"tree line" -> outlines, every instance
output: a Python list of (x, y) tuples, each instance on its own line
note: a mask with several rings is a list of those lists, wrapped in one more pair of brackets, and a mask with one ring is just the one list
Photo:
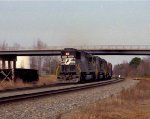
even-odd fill
[(142, 59), (138, 57), (133, 58), (130, 62), (124, 62), (120, 64), (115, 65), (113, 71), (114, 75), (118, 76), (119, 75), (123, 76), (124, 77), (150, 77), (150, 57), (146, 57)]

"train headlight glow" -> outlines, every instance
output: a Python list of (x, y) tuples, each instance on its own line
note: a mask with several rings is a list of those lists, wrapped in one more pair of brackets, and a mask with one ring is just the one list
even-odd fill
[(70, 55), (68, 54), (70, 53), (66, 53), (66, 56)]

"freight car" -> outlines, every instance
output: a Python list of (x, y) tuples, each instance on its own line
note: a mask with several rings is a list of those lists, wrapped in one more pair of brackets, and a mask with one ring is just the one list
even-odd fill
[(65, 48), (65, 49), (61, 51), (61, 59), (62, 59), (61, 63), (57, 69), (56, 74), (57, 72), (57, 79), (61, 82), (69, 83), (73, 82), (79, 82), (96, 81), (110, 79), (112, 76), (112, 67), (111, 63), (107, 63), (107, 61), (97, 56), (94, 56), (86, 52), (71, 48)]
[(5, 57), (5, 55), (0, 57), (0, 82), (13, 80), (14, 81), (21, 80), (26, 83), (28, 83), (38, 81), (39, 77), (38, 72), (38, 70), (32, 69), (30, 67), (30, 57), (28, 56), (16, 56), (6, 55)]
[[(38, 71), (34, 69), (26, 69), (18, 68), (14, 70), (14, 77), (15, 75), (14, 79), (17, 80), (21, 80), (25, 83), (28, 83), (38, 81), (39, 79)], [(4, 80), (8, 81), (6, 80), (12, 80), (12, 71), (11, 70), (13, 69), (0, 69), (0, 81)]]

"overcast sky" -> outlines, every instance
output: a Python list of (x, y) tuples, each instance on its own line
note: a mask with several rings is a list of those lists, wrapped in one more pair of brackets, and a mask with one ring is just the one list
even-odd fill
[(14, 2), (6, 1), (0, 1), (0, 41), (5, 41), (9, 44), (13, 44), (17, 42), (23, 46), (27, 46), (28, 47), (35, 43), (37, 39), (40, 39), (48, 45), (51, 46), (66, 46), (73, 45), (71, 46), (86, 45), (140, 45), (150, 45), (150, 1), (94, 1), (77, 1), (64, 1), (63, 2), (57, 1), (33, 1), (35, 2), (27, 1), (12, 1)]

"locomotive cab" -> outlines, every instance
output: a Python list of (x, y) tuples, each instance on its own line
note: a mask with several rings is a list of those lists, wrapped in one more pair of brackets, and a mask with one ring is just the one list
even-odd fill
[(61, 65), (61, 69), (62, 73), (72, 73), (76, 72), (76, 65), (78, 61), (76, 60), (80, 59), (80, 52), (79, 52), (74, 49), (65, 49), (65, 50), (61, 52), (61, 60), (62, 58)]
[(71, 81), (75, 82), (78, 82), (79, 76), (78, 71), (79, 73), (80, 68), (79, 70), (78, 63), (81, 57), (81, 53), (75, 49), (71, 48), (68, 48), (64, 49), (61, 53), (61, 62), (60, 67), (59, 76), (57, 77), (59, 81), (62, 81), (66, 82), (64, 81), (73, 82)]

